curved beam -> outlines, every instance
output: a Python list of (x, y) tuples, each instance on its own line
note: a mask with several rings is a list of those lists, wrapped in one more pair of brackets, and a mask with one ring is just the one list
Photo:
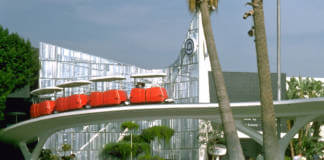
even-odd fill
[(247, 135), (258, 143), (262, 146), (263, 144), (263, 139), (262, 134), (261, 134), (254, 129), (243, 124), (242, 121), (243, 120), (236, 120), (235, 122), (237, 129)]
[[(67, 112), (40, 117), (19, 123), (4, 129), (0, 131), (0, 137), (14, 140), (18, 142), (25, 142), (36, 137), (40, 137), (45, 133), (53, 133), (60, 130), (73, 127), (77, 125), (87, 125), (93, 123), (103, 123), (112, 120), (144, 120), (170, 118), (190, 118), (215, 119), (220, 119), (219, 115), (218, 104), (215, 103), (211, 104), (170, 104), (148, 105), (141, 105), (122, 107), (111, 107), (81, 110)], [(316, 98), (314, 99), (310, 99), (294, 100), (275, 102), (275, 107), (276, 117), (293, 117), (315, 115), (324, 115), (324, 98)], [(247, 102), (245, 103), (231, 103), (233, 114), (236, 119), (248, 117), (260, 117), (260, 102)]]
[(289, 131), (283, 138), (281, 138), (279, 142), (280, 146), (280, 150), (285, 151), (288, 146), (291, 139), (296, 135), (298, 131), (308, 123), (314, 120), (318, 117), (320, 117), (320, 115), (308, 115), (310, 116), (301, 117), (297, 117), (295, 122), (294, 123), (293, 127)]

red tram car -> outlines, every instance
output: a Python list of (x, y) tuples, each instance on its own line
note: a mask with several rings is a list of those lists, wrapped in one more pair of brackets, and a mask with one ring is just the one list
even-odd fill
[(89, 85), (92, 83), (89, 81), (84, 80), (80, 80), (78, 81), (74, 81), (63, 83), (59, 85), (56, 86), (59, 87), (63, 88), (63, 97), (58, 98), (56, 101), (55, 112), (62, 112), (71, 110), (75, 110), (84, 108), (87, 104), (88, 106), (88, 96), (85, 94), (76, 94), (65, 97), (65, 88), (69, 88), (80, 87), (85, 85)]
[(54, 94), (54, 99), (56, 96), (56, 92), (63, 90), (61, 89), (63, 88), (55, 87), (50, 87), (48, 88), (43, 88), (37, 89), (31, 92), (32, 96), (33, 95), (39, 96), (39, 99), (37, 100), (36, 101), (33, 97), (33, 103), (30, 108), (30, 116), (33, 118), (45, 115), (48, 115), (53, 113), (55, 107), (56, 101), (52, 100), (47, 100), (45, 96), (45, 100), (41, 101), (39, 100), (41, 99), (40, 96), (45, 95), (50, 94)]
[(130, 103), (133, 104), (143, 104), (162, 103), (172, 103), (173, 101), (172, 99), (168, 99), (168, 95), (165, 88), (158, 86), (153, 86), (149, 88), (143, 88), (145, 87), (145, 83), (141, 82), (138, 82), (137, 79), (152, 78), (162, 78), (166, 76), (166, 74), (164, 73), (145, 73), (143, 74), (137, 74), (130, 76), (135, 79), (134, 80), (135, 83), (137, 82), (137, 83), (135, 88), (132, 89), (130, 95)]
[(126, 79), (124, 76), (116, 75), (112, 76), (97, 77), (89, 80), (96, 84), (95, 91), (90, 93), (89, 99), (89, 103), (91, 107), (92, 107), (113, 106), (122, 104), (126, 104), (128, 100), (127, 95), (127, 94), (124, 90), (118, 89), (113, 89), (100, 92), (101, 91), (96, 91), (98, 90), (97, 85), (97, 83), (102, 83), (116, 81), (120, 81)]
[[(99, 82), (109, 82), (117, 80), (124, 80), (125, 78), (121, 76), (106, 76), (92, 79), (89, 81), (77, 81), (69, 82), (58, 85), (55, 87), (38, 89), (31, 92), (31, 94), (38, 95), (46, 94), (50, 94), (54, 93), (54, 97), (56, 97), (56, 92), (63, 90), (63, 97), (60, 97), (55, 100), (45, 100), (38, 103), (33, 103), (30, 108), (30, 114), (31, 118), (52, 114), (54, 112), (63, 112), (67, 111), (80, 109), (88, 107), (94, 108), (97, 107), (122, 105), (128, 105), (128, 100), (132, 104), (142, 104), (165, 103), (171, 103), (174, 101), (172, 99), (168, 99), (168, 95), (166, 89), (162, 87), (156, 87), (144, 88), (145, 84), (140, 82), (137, 83), (136, 87), (131, 90), (129, 100), (127, 94), (124, 90), (118, 89), (113, 89), (104, 91), (92, 91), (89, 95), (83, 94), (77, 94), (71, 95), (66, 97), (64, 92), (65, 88), (78, 87), (84, 85), (88, 85), (92, 82), (98, 83)], [(135, 79), (138, 78), (148, 78), (161, 77), (166, 75), (147, 74), (142, 75), (136, 75), (130, 76)], [(97, 90), (97, 84), (95, 89)]]

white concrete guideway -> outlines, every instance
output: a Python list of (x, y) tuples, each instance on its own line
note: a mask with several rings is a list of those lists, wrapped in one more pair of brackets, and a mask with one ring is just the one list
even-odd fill
[[(93, 123), (107, 122), (113, 120), (150, 120), (168, 118), (195, 118), (220, 121), (220, 117), (218, 105), (219, 104), (214, 103), (210, 104), (172, 104), (150, 105), (140, 105), (121, 107), (111, 107), (79, 110), (45, 116), (21, 122), (0, 131), (0, 137), (17, 142), (25, 158), (25, 159), (37, 160), (42, 147), (49, 136), (60, 130), (73, 127), (80, 125), (87, 125)], [(324, 98), (314, 98), (312, 99), (286, 100), (287, 101), (274, 102), (275, 106), (275, 113), (277, 118), (287, 118), (296, 119), (296, 123), (293, 127), (285, 136), (280, 138), (280, 147), (283, 152), (286, 148), (290, 140), (298, 131), (302, 127), (306, 124), (316, 119), (324, 119)], [(244, 125), (241, 121), (242, 118), (255, 117), (260, 117), (260, 102), (248, 102), (244, 103), (231, 103), (232, 110), (236, 123), (238, 129), (249, 136), (257, 142), (262, 145), (262, 135), (258, 132)], [(28, 149), (26, 143), (36, 138), (38, 139), (38, 143), (31, 153)]]

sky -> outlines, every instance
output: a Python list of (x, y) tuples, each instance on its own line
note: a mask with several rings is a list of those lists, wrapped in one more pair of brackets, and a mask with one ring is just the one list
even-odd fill
[[(34, 47), (39, 47), (39, 42), (44, 42), (102, 57), (145, 68), (163, 68), (170, 65), (177, 58), (193, 15), (188, 11), (187, 0), (55, 0), (0, 0), (0, 25), (31, 41)], [(283, 0), (281, 4), (281, 71), (289, 76), (299, 76), (324, 77), (324, 15), (324, 0)], [(253, 24), (252, 18), (243, 21), (242, 15), (251, 8), (245, 5), (248, 0), (220, 0), (218, 12), (212, 13), (211, 17), (216, 46), (223, 71), (244, 72), (257, 72), (256, 55), (255, 51), (254, 38), (249, 37), (247, 33)], [(276, 72), (277, 57), (276, 46), (276, 0), (264, 0), (265, 20), (270, 66), (271, 72)]]

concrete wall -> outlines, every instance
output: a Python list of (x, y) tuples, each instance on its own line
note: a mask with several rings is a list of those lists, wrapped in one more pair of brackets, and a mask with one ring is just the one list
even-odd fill
[[(258, 73), (248, 72), (223, 72), (224, 77), (227, 90), (231, 102), (239, 102), (258, 101), (260, 100), (259, 91)], [(215, 84), (212, 78), (211, 72), (209, 72), (210, 93), (210, 97), (211, 103), (216, 103), (217, 101), (216, 93), (215, 88)], [(271, 74), (272, 84), (272, 89), (273, 99), (276, 100), (277, 98), (277, 73), (273, 73)], [(281, 81), (282, 99), (285, 99), (286, 95), (286, 74), (281, 74)]]

